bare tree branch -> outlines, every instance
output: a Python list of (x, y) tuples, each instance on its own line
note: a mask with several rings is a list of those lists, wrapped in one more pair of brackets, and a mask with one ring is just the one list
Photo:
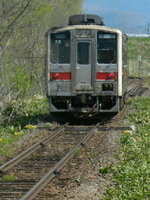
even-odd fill
[[(25, 12), (29, 5), (32, 0), (28, 0), (28, 1), (24, 7), (22, 7), (22, 9), (20, 11), (10, 24), (8, 25), (6, 30), (3, 34), (0, 39), (0, 41), (2, 41), (9, 31), (11, 27), (12, 28), (16, 22), (23, 14)], [(6, 12), (4, 8), (4, 13), (6, 16)]]

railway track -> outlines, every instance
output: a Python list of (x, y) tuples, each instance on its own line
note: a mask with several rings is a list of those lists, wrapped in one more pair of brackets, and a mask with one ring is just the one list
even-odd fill
[(128, 96), (132, 97), (135, 96), (141, 96), (148, 88), (149, 87), (144, 87), (143, 84), (143, 79), (138, 77), (129, 77), (129, 81), (128, 92)]
[[(63, 126), (58, 128), (43, 139), (11, 160), (0, 167), (1, 176), (0, 181), (0, 200), (19, 200), (17, 199), (24, 200), (29, 200), (34, 198), (47, 184), (52, 179), (59, 174), (60, 169), (64, 167), (64, 166), (73, 156), (76, 153), (77, 149), (81, 148), (92, 135), (98, 127), (98, 124), (94, 126), (68, 126), (68, 123)], [(5, 181), (4, 178), (6, 176), (15, 178), (13, 181), (9, 180)]]
[[(24, 200), (37, 199), (36, 196), (54, 177), (58, 175), (60, 171), (73, 156), (78, 148), (82, 147), (85, 143), (92, 135), (96, 129), (100, 131), (117, 130), (125, 130), (130, 128), (128, 127), (107, 127), (99, 126), (99, 123), (95, 126), (70, 126), (67, 124), (57, 128), (49, 133), (50, 134), (38, 142), (28, 149), (27, 149), (6, 163), (0, 166), (0, 200), (19, 200), (17, 199)], [(140, 95), (146, 88), (142, 88), (142, 79), (138, 78), (130, 78), (129, 91), (128, 95), (131, 96)], [(9, 177), (7, 181), (3, 178), (7, 175)], [(11, 177), (15, 178), (11, 182)], [(141, 88), (141, 90), (138, 89)]]
[[(62, 198), (63, 200), (63, 196), (66, 197), (67, 197), (67, 195), (65, 196), (63, 192), (64, 189), (66, 194), (68, 189), (67, 186), (68, 184), (69, 188), (72, 187), (74, 188), (76, 184), (71, 181), (76, 181), (80, 186), (80, 180), (82, 183), (82, 178), (78, 180), (78, 179), (71, 180), (70, 184), (68, 179), (72, 179), (68, 177), (72, 176), (69, 174), (73, 172), (70, 171), (74, 170), (79, 171), (78, 167), (80, 167), (77, 165), (83, 165), (78, 159), (78, 157), (74, 157), (72, 161), (68, 165), (60, 174), (57, 179), (50, 183), (39, 193), (37, 197), (34, 198), (34, 200), (40, 200), (61, 199), (61, 194), (63, 194)], [(133, 130), (129, 127), (112, 127), (98, 126), (97, 129), (99, 135), (104, 135), (109, 133), (107, 132), (121, 132), (124, 130)], [(83, 149), (83, 153), (85, 151), (88, 151), (89, 145), (86, 145), (86, 148)], [(92, 145), (94, 149), (94, 145), (92, 141)], [(82, 153), (80, 153), (80, 156), (82, 157)], [(71, 199), (71, 198), (64, 198), (67, 199)], [(84, 159), (88, 159), (87, 157)], [(91, 141), (90, 139), (89, 144)], [(100, 145), (99, 148), (101, 148)], [(89, 174), (86, 175), (89, 176)], [(74, 184), (73, 185), (73, 186), (70, 185)], [(91, 198), (89, 199), (94, 199), (92, 198)], [(91, 160), (92, 162), (92, 157)], [(73, 197), (72, 198), (73, 199), (74, 199)], [(100, 137), (101, 139), (101, 136)], [(90, 163), (90, 160), (89, 161)], [(96, 172), (96, 169), (95, 170)], [(82, 172), (81, 173), (82, 175)]]
[[(59, 175), (60, 171), (73, 156), (79, 148), (81, 148), (92, 135), (96, 129), (99, 131), (104, 131), (125, 130), (130, 128), (128, 127), (109, 127), (101, 126), (98, 124), (95, 126), (70, 126), (67, 124), (57, 128), (50, 132), (50, 134), (31, 147), (20, 154), (0, 167), (0, 200), (18, 200), (43, 199), (49, 199), (50, 196), (45, 196), (48, 194), (43, 194), (44, 190), (41, 190), (49, 183), (51, 183), (51, 181), (55, 176)], [(143, 89), (139, 91), (139, 87), (143, 88), (142, 87), (142, 79), (131, 79), (130, 81), (129, 96), (141, 95)], [(7, 181), (3, 178), (7, 175), (9, 177)], [(12, 176), (15, 180), (10, 181)], [(40, 193), (39, 197), (36, 195)]]

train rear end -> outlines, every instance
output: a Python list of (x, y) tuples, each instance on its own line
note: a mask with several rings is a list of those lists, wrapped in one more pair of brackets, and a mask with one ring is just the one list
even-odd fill
[(52, 29), (47, 33), (47, 48), (46, 71), (46, 76), (47, 96), (49, 100), (50, 110), (51, 114), (56, 116), (61, 114), (68, 113), (75, 115), (73, 116), (91, 117), (101, 113), (115, 113), (120, 111), (124, 104), (124, 100), (127, 87), (128, 68), (127, 65), (127, 38), (117, 29), (115, 29), (104, 26), (103, 20), (98, 15), (79, 15), (70, 17), (69, 23), (68, 27)]

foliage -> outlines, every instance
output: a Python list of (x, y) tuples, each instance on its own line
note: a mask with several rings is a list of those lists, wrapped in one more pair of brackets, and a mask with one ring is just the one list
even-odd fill
[(10, 102), (3, 112), (4, 112), (5, 118), (4, 124), (11, 124), (15, 125), (20, 124), (21, 126), (22, 127), (29, 123), (36, 123), (41, 120), (39, 119), (42, 118), (43, 120), (43, 116), (47, 114), (48, 114), (48, 103), (47, 99), (42, 96), (34, 96), (30, 99), (22, 99), (15, 100)]
[(118, 168), (114, 169), (113, 173), (114, 187), (109, 188), (106, 195), (105, 200), (124, 200), (128, 199), (137, 200), (145, 200), (150, 198), (150, 192), (149, 188), (150, 182), (150, 167), (149, 169), (150, 161), (150, 137), (149, 133), (150, 127), (150, 99), (145, 97), (139, 97), (132, 100), (131, 104), (136, 110), (135, 112), (129, 115), (130, 122), (135, 124), (136, 128), (136, 132), (128, 132), (124, 133), (124, 134), (120, 140), (120, 152), (118, 156), (121, 162)]
[(149, 38), (135, 38), (129, 37), (128, 42), (129, 61), (129, 63), (130, 75), (143, 76), (147, 76), (149, 74), (150, 76), (150, 52), (150, 42)]
[(21, 99), (9, 102), (6, 107), (2, 116), (3, 116), (3, 123), (1, 123), (0, 128), (0, 154), (9, 156), (13, 152), (13, 148), (11, 147), (10, 149), (9, 144), (15, 141), (20, 137), (24, 135), (29, 132), (29, 130), (37, 129), (36, 128), (35, 124), (37, 124), (42, 121), (42, 122), (47, 121), (49, 120), (48, 107), (48, 103), (47, 99), (41, 96), (35, 96), (31, 98), (33, 99), (25, 99), (21, 100)]
[(128, 42), (129, 58), (132, 59), (137, 59), (138, 55), (141, 55), (143, 57), (148, 57), (149, 53), (149, 46), (148, 44), (150, 43), (149, 38), (143, 38), (129, 37)]
[(15, 71), (14, 72), (13, 76), (10, 77), (10, 82), (13, 86), (13, 89), (14, 91), (17, 95), (18, 96), (21, 98), (25, 98), (28, 94), (32, 85), (32, 83), (31, 85), (32, 81), (30, 81), (30, 76), (29, 72), (19, 67), (16, 67)]
[(44, 74), (44, 65), (45, 45), (45, 41), (44, 36), (48, 29), (54, 26), (61, 26), (66, 25), (68, 20), (68, 16), (77, 13), (81, 13), (81, 7), (83, 0), (70, 1), (62, 0), (24, 0), (23, 2), (19, 0), (7, 0), (9, 1), (2, 0), (0, 4), (0, 43), (3, 47), (3, 50), (0, 54), (0, 61), (3, 60), (0, 63), (0, 92), (3, 92), (4, 87), (1, 86), (4, 84), (6, 93), (15, 94), (21, 98), (28, 95), (40, 94), (43, 95), (45, 87)]
[(2, 181), (15, 181), (15, 179), (14, 175), (5, 175), (2, 177)]
[(103, 167), (101, 166), (99, 170), (99, 173), (104, 174), (111, 173), (113, 169), (113, 165), (111, 164), (109, 164)]
[(68, 16), (82, 12), (81, 11), (81, 6), (84, 0), (74, 0), (70, 1), (64, 0), (26, 0), (22, 1), (18, 0), (1, 0), (0, 7), (0, 44), (3, 48), (0, 52), (0, 154), (7, 155), (9, 156), (13, 150), (13, 148), (8, 148), (9, 144), (13, 142), (26, 133), (29, 129), (33, 129), (34, 125), (41, 121), (47, 121), (48, 113), (48, 104), (47, 99), (42, 97), (45, 95), (44, 61), (45, 59), (45, 42), (44, 35), (51, 27), (67, 25), (68, 20)]

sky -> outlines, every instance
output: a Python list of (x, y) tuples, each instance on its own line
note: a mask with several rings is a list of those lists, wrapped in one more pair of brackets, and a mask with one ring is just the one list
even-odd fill
[(107, 26), (119, 28), (126, 33), (131, 33), (136, 34), (137, 33), (143, 34), (147, 34), (148, 32), (148, 27), (150, 27), (150, 0), (84, 0), (83, 8), (83, 12), (85, 13), (92, 14), (97, 14), (103, 16), (105, 24)]

